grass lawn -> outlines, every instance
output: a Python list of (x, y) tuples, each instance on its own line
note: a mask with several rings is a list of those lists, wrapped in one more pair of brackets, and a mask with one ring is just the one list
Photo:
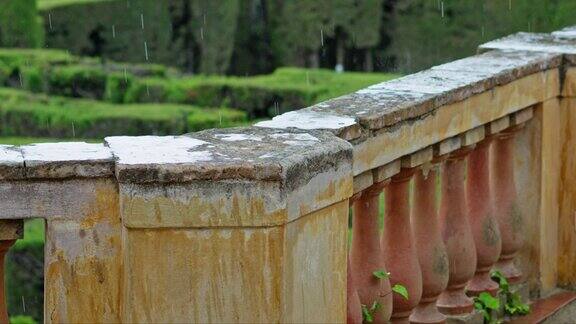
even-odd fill
[(88, 3), (92, 2), (111, 1), (109, 0), (38, 0), (38, 7), (40, 10), (44, 10), (49, 9), (56, 7), (61, 6), (78, 3)]

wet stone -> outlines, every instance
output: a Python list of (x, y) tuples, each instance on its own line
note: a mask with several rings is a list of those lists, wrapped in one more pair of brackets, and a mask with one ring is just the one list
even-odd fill
[(564, 54), (565, 57), (570, 65), (576, 65), (576, 39), (564, 37), (559, 37), (552, 34), (542, 34), (521, 32), (502, 38), (483, 44), (479, 47), (479, 51), (484, 51), (497, 49), (502, 50), (531, 51), (536, 52), (555, 53)]
[(80, 142), (64, 142), (60, 143), (44, 143), (20, 146), (24, 159), (26, 178), (86, 178), (109, 177), (113, 175), (113, 159), (110, 150), (102, 144), (95, 144)]
[(16, 179), (24, 177), (24, 158), (20, 149), (17, 147), (6, 145), (0, 145), (0, 180), (9, 179)]
[(352, 156), (351, 145), (326, 131), (305, 131), (293, 129), (275, 129), (259, 127), (216, 129), (178, 136), (109, 137), (105, 139), (106, 145), (110, 147), (116, 159), (116, 174), (118, 181), (135, 183), (156, 182), (185, 182), (197, 180), (246, 180), (279, 181), (296, 186), (324, 170), (336, 168), (340, 165), (351, 164)]

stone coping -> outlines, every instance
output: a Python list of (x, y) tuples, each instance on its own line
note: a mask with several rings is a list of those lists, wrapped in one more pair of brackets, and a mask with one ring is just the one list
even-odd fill
[(288, 187), (297, 186), (316, 173), (320, 173), (343, 163), (352, 164), (352, 146), (347, 142), (334, 136), (330, 132), (272, 129), (248, 127), (244, 128), (215, 129), (179, 136), (141, 136), (135, 137), (123, 136), (106, 138), (104, 144), (91, 144), (79, 142), (52, 143), (17, 146), (0, 145), (0, 180), (47, 179), (116, 177), (119, 182), (144, 183), (149, 182), (187, 182), (197, 180), (236, 180), (281, 181)]
[(53, 178), (84, 178), (109, 177), (113, 175), (114, 160), (110, 150), (102, 144), (93, 144), (81, 142), (63, 142), (61, 143), (45, 143), (17, 146), (0, 145), (0, 180), (38, 179)]
[(566, 60), (569, 65), (576, 65), (576, 38), (575, 25), (550, 34), (538, 33), (529, 33), (521, 32), (486, 43), (479, 46), (479, 51), (482, 52), (492, 50), (506, 50), (538, 52), (563, 54)]
[(436, 113), (437, 109), (533, 74), (557, 68), (564, 62), (576, 63), (576, 41), (573, 37), (576, 27), (570, 27), (551, 34), (518, 33), (480, 46), (481, 54), (434, 67), (424, 71), (368, 87), (354, 93), (320, 103), (310, 107), (280, 115), (271, 120), (257, 123), (254, 127), (210, 130), (179, 136), (108, 137), (103, 144), (69, 143), (36, 144), (17, 147), (0, 145), (0, 180), (23, 179), (116, 177), (119, 182), (145, 183), (150, 182), (185, 182), (199, 180), (239, 180), (276, 181), (295, 186), (306, 180), (308, 175), (351, 160), (351, 145), (345, 141), (356, 144), (402, 122), (414, 120)]
[(278, 128), (321, 129), (330, 131), (342, 138), (353, 141), (361, 140), (373, 131), (392, 126), (400, 122), (417, 118), (433, 113), (439, 107), (463, 100), (475, 94), (481, 93), (531, 74), (559, 67), (562, 62), (562, 54), (530, 51), (492, 51), (437, 66), (427, 70), (400, 78), (374, 85), (351, 94), (323, 102), (310, 107), (276, 116), (273, 120), (256, 123), (256, 127)]

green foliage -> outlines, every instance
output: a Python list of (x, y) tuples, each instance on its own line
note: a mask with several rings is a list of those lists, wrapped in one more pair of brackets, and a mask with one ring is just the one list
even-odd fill
[(380, 269), (373, 272), (374, 277), (376, 277), (378, 279), (384, 279), (389, 278), (390, 273)]
[(31, 317), (37, 322), (43, 322), (43, 299), (44, 269), (43, 265), (44, 255), (44, 221), (40, 219), (25, 221), (25, 231), (23, 240), (18, 240), (14, 246), (9, 250), (6, 260), (6, 287), (8, 311), (14, 317), (10, 318), (13, 323), (28, 323), (25, 317)]
[(379, 302), (375, 301), (369, 308), (365, 305), (363, 304), (361, 305), (362, 311), (363, 322), (368, 323), (372, 323), (374, 320), (375, 313), (381, 308), (381, 304)]
[(519, 294), (515, 293), (510, 290), (510, 286), (507, 280), (500, 271), (495, 271), (491, 273), (491, 278), (499, 284), (500, 290), (500, 294), (505, 297), (506, 302), (504, 306), (504, 310), (505, 314), (512, 316), (525, 315), (530, 312), (530, 306), (522, 301)]
[(407, 300), (409, 299), (409, 295), (406, 287), (400, 284), (396, 284), (392, 287), (392, 291), (400, 295)]
[(51, 94), (73, 97), (89, 98), (94, 99), (103, 99), (106, 86), (106, 82), (107, 78), (105, 72), (100, 68), (96, 66), (69, 65), (67, 66), (59, 66), (51, 69), (47, 82)]
[(118, 103), (124, 102), (124, 99), (129, 88), (133, 81), (133, 77), (132, 74), (115, 72), (108, 75), (107, 77), (105, 91), (104, 99), (109, 102)]
[(118, 0), (119, 1), (77, 2), (64, 6), (59, 6), (42, 12), (44, 17), (44, 27), (46, 31), (46, 42), (49, 48), (68, 48), (72, 53), (93, 56), (99, 56), (119, 61), (140, 62), (171, 63), (178, 53), (170, 51), (171, 23), (167, 7), (167, 1), (147, 0), (128, 1)]
[(484, 323), (489, 324), (496, 324), (501, 323), (501, 321), (493, 317), (493, 312), (498, 311), (500, 307), (500, 300), (497, 298), (486, 292), (483, 292), (479, 294), (479, 296), (474, 298), (474, 305), (475, 309), (479, 311), (483, 315)]
[(0, 46), (9, 47), (40, 47), (42, 44), (43, 32), (38, 15), (37, 9), (36, 0), (0, 0)]
[(33, 318), (29, 316), (24, 316), (20, 315), (18, 316), (10, 317), (9, 321), (10, 323), (11, 324), (35, 324), (37, 323)]
[(193, 106), (170, 104), (153, 104), (117, 105), (82, 99), (71, 99), (41, 95), (36, 95), (22, 91), (6, 89), (0, 89), (0, 136), (16, 136), (23, 135), (27, 136), (67, 138), (79, 137), (86, 138), (99, 138), (112, 135), (140, 135), (153, 134), (157, 135), (180, 134), (190, 131), (219, 126), (221, 121), (223, 126), (231, 126), (245, 123), (246, 117), (244, 113), (224, 108), (220, 109), (201, 108)]
[(478, 45), (489, 40), (501, 37), (518, 31), (537, 32), (549, 32), (570, 25), (576, 24), (576, 17), (573, 13), (576, 8), (575, 1), (553, 0), (548, 1), (534, 0), (511, 1), (491, 0), (482, 1), (470, 0), (446, 0), (440, 1), (418, 0), (397, 1), (394, 7), (391, 24), (393, 28), (392, 34), (392, 42), (389, 52), (396, 57), (398, 68), (403, 72), (411, 72), (421, 70), (437, 64), (446, 62), (474, 54)]

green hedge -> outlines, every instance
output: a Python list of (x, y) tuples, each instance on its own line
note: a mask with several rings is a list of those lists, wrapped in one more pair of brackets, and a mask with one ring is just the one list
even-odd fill
[(0, 46), (7, 47), (41, 47), (43, 40), (43, 27), (37, 9), (36, 0), (0, 0)]
[(83, 99), (75, 99), (33, 94), (24, 91), (9, 89), (0, 89), (0, 136), (22, 136), (72, 138), (76, 137), (87, 138), (100, 138), (113, 135), (142, 135), (153, 134), (157, 135), (180, 134), (207, 128), (232, 126), (246, 123), (246, 114), (240, 111), (223, 108), (216, 109), (201, 108), (193, 106), (170, 104), (150, 104), (118, 105)]
[(43, 299), (44, 277), (44, 221), (40, 219), (26, 221), (24, 240), (18, 240), (14, 246), (9, 250), (6, 260), (6, 288), (8, 311), (11, 317), (21, 320), (25, 323), (23, 316), (29, 316), (39, 323), (43, 322)]

